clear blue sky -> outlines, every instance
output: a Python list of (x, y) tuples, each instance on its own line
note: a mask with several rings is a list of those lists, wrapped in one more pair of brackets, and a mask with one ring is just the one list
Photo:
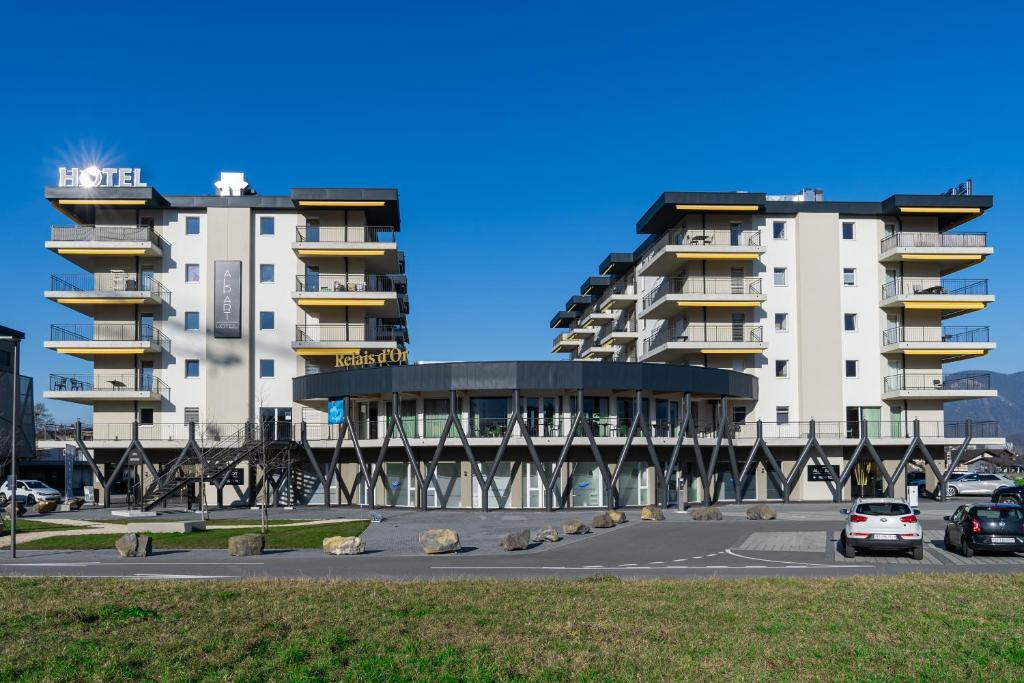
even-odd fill
[[(94, 157), (143, 168), (148, 182), (167, 193), (209, 193), (220, 170), (242, 170), (260, 193), (286, 193), (291, 186), (392, 186), (399, 188), (410, 280), (412, 352), (416, 360), (548, 358), (553, 334), (547, 322), (609, 251), (635, 248), (635, 221), (662, 190), (745, 190), (779, 193), (820, 186), (828, 199), (877, 200), (896, 192), (935, 192), (971, 176), (977, 192), (995, 194), (996, 207), (970, 228), (988, 231), (998, 255), (969, 274), (988, 277), (999, 300), (991, 310), (971, 316), (971, 323), (990, 324), (1001, 348), (974, 365), (1002, 371), (1024, 369), (1021, 319), (1024, 194), (1022, 10), (1019, 4), (911, 3), (789, 3), (769, 10), (761, 3), (484, 2), (466, 3), (322, 3), (17, 3), (7, 8), (0, 36), (0, 133), (5, 162), (0, 169), (0, 206), (5, 234), (0, 281), (6, 294), (0, 322), (28, 332), (25, 367), (41, 392), (49, 372), (87, 367), (41, 348), (49, 323), (74, 320), (77, 314), (40, 298), (49, 274), (75, 268), (42, 248), (49, 224), (63, 219), (42, 200), (42, 188), (55, 183), (57, 167)], [(60, 419), (89, 413), (78, 405), (51, 404)]]

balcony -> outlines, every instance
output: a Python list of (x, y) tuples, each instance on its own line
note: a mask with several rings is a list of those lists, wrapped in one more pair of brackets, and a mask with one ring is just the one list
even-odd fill
[(72, 226), (51, 226), (50, 237), (45, 244), (46, 248), (83, 266), (90, 266), (96, 258), (115, 256), (146, 257), (159, 257), (162, 253), (159, 237), (151, 226), (112, 226), (74, 225)]
[(638, 299), (638, 295), (634, 283), (618, 282), (609, 286), (606, 290), (602, 298), (594, 308), (599, 311), (620, 310), (629, 310), (635, 307)]
[(170, 292), (149, 273), (145, 273), (141, 277), (135, 273), (114, 272), (112, 273), (97, 273), (51, 274), (49, 289), (43, 294), (46, 298), (87, 314), (94, 312), (96, 307), (111, 305), (159, 305), (170, 302)]
[(993, 253), (993, 249), (987, 244), (987, 233), (900, 232), (884, 237), (880, 244), (880, 261), (888, 263), (907, 261), (925, 261), (935, 263), (939, 266), (942, 273), (946, 274), (980, 262)]
[(407, 313), (407, 297), (405, 293), (406, 285), (404, 276), (309, 273), (296, 277), (296, 287), (293, 298), (300, 307), (354, 307), (375, 308), (374, 313), (381, 317), (399, 317)]
[(87, 404), (103, 401), (124, 401), (157, 402), (169, 397), (169, 387), (157, 378), (147, 375), (99, 373), (86, 375), (76, 374), (69, 375), (57, 374), (50, 374), (49, 389), (44, 392), (44, 398)]
[(560, 333), (553, 339), (552, 353), (571, 353), (580, 348), (583, 342), (579, 339), (571, 338), (569, 333)]
[(343, 227), (324, 227), (305, 225), (296, 228), (296, 238), (292, 245), (293, 249), (300, 258), (347, 257), (372, 258), (379, 269), (389, 272), (399, 272), (400, 253), (397, 249), (395, 228), (389, 226)]
[(896, 327), (882, 331), (882, 352), (888, 354), (901, 354), (909, 356), (934, 356), (945, 362), (983, 355), (996, 347), (990, 340), (988, 326), (973, 327), (959, 326), (932, 326), (930, 327)]
[(372, 350), (396, 348), (407, 343), (408, 338), (406, 326), (377, 324), (366, 325), (360, 324), (309, 324), (296, 326), (295, 337), (292, 347), (299, 356), (307, 357), (312, 356), (352, 355), (364, 350)]
[(672, 324), (665, 324), (656, 333), (645, 339), (642, 345), (640, 360), (646, 362), (672, 362), (681, 360), (694, 354), (717, 355), (754, 355), (762, 353), (766, 347), (762, 325), (746, 324), (740, 325), (691, 323), (683, 330), (675, 332)]
[(990, 387), (990, 374), (956, 375), (949, 377), (939, 374), (904, 374), (888, 376), (883, 379), (882, 400), (907, 399), (958, 400), (995, 397), (998, 393)]
[(598, 344), (596, 335), (588, 339), (583, 342), (579, 352), (579, 357), (586, 359), (609, 359), (614, 355), (616, 350), (615, 345), (609, 344)]
[(51, 324), (49, 339), (44, 342), (44, 346), (63, 354), (87, 357), (102, 355), (136, 355), (160, 353), (164, 350), (170, 351), (170, 339), (149, 324), (121, 323), (86, 323), (84, 324)]
[(886, 308), (904, 308), (908, 310), (939, 310), (943, 319), (982, 309), (995, 300), (988, 290), (988, 281), (983, 279), (917, 278), (897, 278), (883, 284), (881, 288), (881, 307)]
[(637, 271), (637, 275), (647, 277), (668, 276), (677, 273), (684, 262), (694, 260), (737, 261), (757, 261), (766, 250), (761, 241), (761, 233), (757, 230), (736, 230), (708, 229), (673, 232), (664, 238), (652, 249), (651, 256), (643, 261)]
[(641, 309), (641, 317), (647, 319), (665, 319), (675, 317), (681, 308), (758, 308), (766, 298), (759, 277), (678, 277), (665, 279), (657, 288), (645, 296)]
[(639, 336), (636, 324), (631, 317), (623, 317), (613, 323), (610, 323), (600, 328), (598, 333), (597, 338), (602, 345), (609, 344), (623, 346), (635, 344)]

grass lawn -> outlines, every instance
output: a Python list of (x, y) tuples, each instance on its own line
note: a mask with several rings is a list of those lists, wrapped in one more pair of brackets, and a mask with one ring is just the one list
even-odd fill
[(134, 681), (139, 679), (264, 681), (535, 680), (641, 681), (658, 680), (845, 680), (854, 681), (939, 680), (1019, 681), (1024, 673), (1024, 577), (1017, 575), (934, 574), (840, 579), (687, 580), (622, 581), (605, 577), (590, 580), (379, 582), (285, 580), (236, 582), (132, 582), (119, 580), (11, 579), (4, 582), (5, 609), (0, 612), (0, 680)]
[[(259, 515), (255, 517), (239, 518), (216, 518), (207, 520), (207, 526), (225, 526), (230, 525), (243, 526), (259, 525)], [(110, 517), (102, 519), (93, 518), (86, 520), (95, 523), (118, 524), (124, 524), (150, 521), (155, 522), (170, 521), (165, 518), (136, 518)], [(272, 526), (285, 524), (308, 523), (317, 520), (301, 519), (269, 519), (267, 525)], [(201, 515), (195, 514), (193, 519), (201, 519)], [(175, 517), (175, 521), (180, 521), (181, 517)]]
[[(28, 532), (54, 530), (64, 530), (82, 528), (81, 526), (77, 526), (57, 523), (42, 522), (31, 519), (24, 519), (19, 517), (17, 521), (17, 529), (19, 533)], [(2, 525), (2, 531), (0, 531), (0, 536), (5, 536), (10, 534), (11, 525), (9, 519), (5, 519)]]
[[(344, 535), (359, 535), (369, 524), (364, 521), (348, 522), (276, 529), (272, 525), (267, 532), (267, 548), (321, 548), (324, 537)], [(226, 549), (229, 537), (249, 532), (260, 532), (258, 524), (252, 528), (213, 529), (183, 533), (151, 533), (154, 549)], [(58, 536), (17, 543), (20, 549), (112, 549), (121, 533), (67, 536)]]

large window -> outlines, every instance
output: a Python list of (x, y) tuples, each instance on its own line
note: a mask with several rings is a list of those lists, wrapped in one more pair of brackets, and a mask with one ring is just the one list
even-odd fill
[(855, 313), (845, 313), (844, 316), (844, 331), (856, 331), (857, 327), (856, 323), (857, 317)]
[(788, 314), (784, 313), (777, 313), (774, 315), (775, 327), (776, 332), (786, 332), (788, 329)]
[(272, 311), (261, 311), (259, 314), (259, 325), (261, 330), (272, 330), (275, 326), (275, 313)]
[(785, 222), (781, 221), (774, 221), (773, 224), (773, 239), (785, 239)]
[(262, 264), (259, 266), (260, 280), (261, 283), (270, 283), (274, 282), (275, 272), (273, 264)]
[(510, 400), (506, 397), (477, 397), (470, 400), (470, 435), (476, 437), (487, 437), (498, 438), (503, 437), (507, 426)]
[(274, 217), (263, 216), (259, 220), (259, 225), (260, 235), (274, 235), (275, 231), (275, 221)]
[(778, 378), (787, 378), (789, 375), (789, 367), (788, 360), (775, 360), (775, 376)]
[(843, 268), (843, 286), (856, 286), (856, 268)]
[(853, 240), (855, 235), (854, 226), (854, 222), (842, 222), (842, 240)]
[(195, 359), (189, 359), (185, 361), (185, 376), (188, 378), (199, 378), (199, 368), (200, 367), (199, 360)]
[(261, 378), (270, 378), (274, 377), (275, 367), (274, 359), (260, 359), (259, 364), (259, 372)]
[(777, 286), (787, 286), (787, 272), (786, 268), (774, 268), (774, 284)]
[(845, 376), (848, 378), (856, 378), (858, 375), (858, 360), (845, 360)]
[(185, 268), (186, 282), (191, 283), (196, 283), (200, 282), (200, 268), (199, 264), (186, 264)]
[(199, 329), (199, 312), (185, 312), (185, 331), (192, 331)]
[(199, 235), (200, 231), (200, 218), (197, 216), (188, 216), (186, 219), (186, 235)]
[(790, 411), (788, 406), (777, 406), (776, 411), (776, 422), (779, 424), (788, 424), (789, 422)]

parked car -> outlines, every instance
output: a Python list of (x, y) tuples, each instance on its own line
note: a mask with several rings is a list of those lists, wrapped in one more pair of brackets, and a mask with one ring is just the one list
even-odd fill
[(957, 550), (966, 557), (972, 557), (976, 550), (986, 550), (1000, 552), (1011, 552), (1024, 551), (1024, 507), (1015, 504), (985, 503), (986, 504), (962, 505), (953, 514), (943, 518), (948, 522), (944, 536), (944, 545), (947, 550)]
[(1013, 486), (1015, 482), (1000, 474), (982, 474), (968, 473), (955, 480), (950, 479), (947, 485), (947, 496), (970, 495), (981, 495), (990, 496), (998, 489)]
[(841, 513), (848, 516), (847, 522), (840, 539), (843, 555), (848, 558), (854, 558), (858, 549), (892, 550), (908, 550), (914, 559), (919, 560), (923, 559), (923, 539), (922, 528), (917, 516), (921, 512), (910, 506), (904, 498), (865, 498), (856, 500), (852, 509), (841, 509)]
[(992, 502), (1007, 503), (1020, 505), (1024, 505), (1024, 486), (1011, 486), (998, 489), (993, 493), (991, 498)]
[[(59, 491), (38, 480), (18, 480), (15, 499), (30, 506), (41, 501), (60, 501), (62, 496)], [(0, 485), (0, 507), (5, 506), (11, 497), (11, 488), (9, 480)]]

